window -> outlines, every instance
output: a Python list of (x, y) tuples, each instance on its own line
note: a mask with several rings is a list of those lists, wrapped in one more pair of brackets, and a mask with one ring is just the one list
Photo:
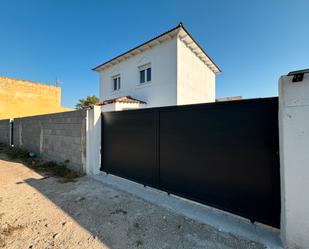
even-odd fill
[(141, 70), (143, 71), (140, 71), (140, 83), (145, 83), (145, 70)]
[(146, 83), (151, 81), (151, 69), (150, 65), (145, 65), (147, 66), (143, 66), (139, 68), (140, 72), (140, 84)]
[(151, 81), (151, 68), (148, 68), (146, 69), (147, 73), (147, 82)]
[(112, 83), (113, 91), (116, 91), (120, 89), (121, 85), (120, 75), (115, 75), (117, 76), (113, 76), (112, 79)]

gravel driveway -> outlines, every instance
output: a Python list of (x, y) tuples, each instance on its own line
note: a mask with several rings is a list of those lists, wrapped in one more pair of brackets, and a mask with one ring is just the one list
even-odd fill
[(4, 154), (0, 154), (0, 248), (45, 248), (109, 248), (113, 249), (132, 248), (199, 248), (220, 249), (265, 248), (258, 243), (242, 240), (232, 235), (220, 232), (211, 227), (175, 214), (163, 208), (156, 206), (129, 194), (104, 185), (88, 177), (82, 177), (73, 182), (66, 182), (54, 177), (45, 177), (33, 171), (22, 164), (9, 161)]

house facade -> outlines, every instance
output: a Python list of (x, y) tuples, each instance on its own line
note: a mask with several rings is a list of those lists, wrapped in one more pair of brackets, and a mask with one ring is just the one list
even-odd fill
[[(141, 45), (126, 52), (121, 55), (98, 66), (92, 70), (99, 72), (100, 76), (100, 99), (103, 104), (102, 111), (108, 111), (165, 106), (215, 102), (215, 76), (221, 71), (218, 67), (192, 37), (181, 22), (178, 26), (146, 42)], [(124, 102), (124, 98), (137, 101), (133, 105), (132, 101)], [(121, 99), (122, 107), (115, 108)]]

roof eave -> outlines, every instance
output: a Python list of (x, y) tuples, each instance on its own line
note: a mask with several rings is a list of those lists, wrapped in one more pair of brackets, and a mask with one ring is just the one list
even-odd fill
[(118, 56), (117, 56), (112, 59), (108, 60), (108, 61), (101, 64), (96, 67), (92, 68), (93, 71), (97, 71), (97, 72), (101, 71), (100, 68), (120, 58), (121, 57), (126, 55), (132, 53), (138, 49), (139, 49), (144, 46), (152, 42), (154, 42), (159, 39), (175, 31), (181, 27), (182, 27), (182, 23), (180, 23), (180, 24), (173, 28), (151, 39), (123, 53)]
[[(210, 61), (214, 66), (217, 69), (215, 70), (210, 69), (215, 73), (218, 74), (222, 72), (222, 71), (219, 67), (207, 53), (199, 44), (193, 37), (189, 31), (183, 26), (185, 25), (182, 25), (183, 30), (185, 31), (190, 38), (198, 47), (205, 55)], [(218, 72), (215, 72), (216, 71)]]
[[(128, 51), (123, 53), (118, 56), (113, 58), (108, 61), (103, 63), (96, 67), (92, 68), (93, 71), (99, 72), (125, 59), (135, 55), (143, 51), (145, 51), (141, 49), (146, 46), (151, 47), (153, 47), (148, 45), (161, 39), (159, 38), (163, 38), (166, 36), (170, 38), (168, 35), (176, 31), (177, 30), (176, 34), (177, 32), (178, 34), (178, 29), (182, 28), (190, 38), (197, 46), (200, 49), (207, 59), (204, 61), (210, 61), (210, 64), (207, 64), (204, 62), (215, 74), (218, 74), (222, 72), (221, 70), (211, 58), (205, 51), (197, 42), (190, 33), (184, 26), (181, 22), (177, 26), (152, 39), (147, 41), (140, 45), (133, 48)], [(160, 41), (159, 44), (161, 43)], [(136, 54), (134, 53), (137, 52)], [(127, 57), (125, 56), (128, 55)]]

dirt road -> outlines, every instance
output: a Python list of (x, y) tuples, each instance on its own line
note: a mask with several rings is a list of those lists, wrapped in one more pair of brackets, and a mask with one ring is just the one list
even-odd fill
[(45, 178), (22, 164), (9, 161), (4, 154), (0, 154), (0, 248), (33, 249), (42, 248), (95, 248), (115, 248), (119, 249), (126, 248), (207, 248), (211, 249), (246, 248), (265, 248), (259, 244), (242, 240), (231, 235), (220, 232), (206, 225), (191, 220), (137, 198), (129, 194), (114, 189), (87, 177), (78, 178), (75, 182), (65, 182), (53, 177)]

